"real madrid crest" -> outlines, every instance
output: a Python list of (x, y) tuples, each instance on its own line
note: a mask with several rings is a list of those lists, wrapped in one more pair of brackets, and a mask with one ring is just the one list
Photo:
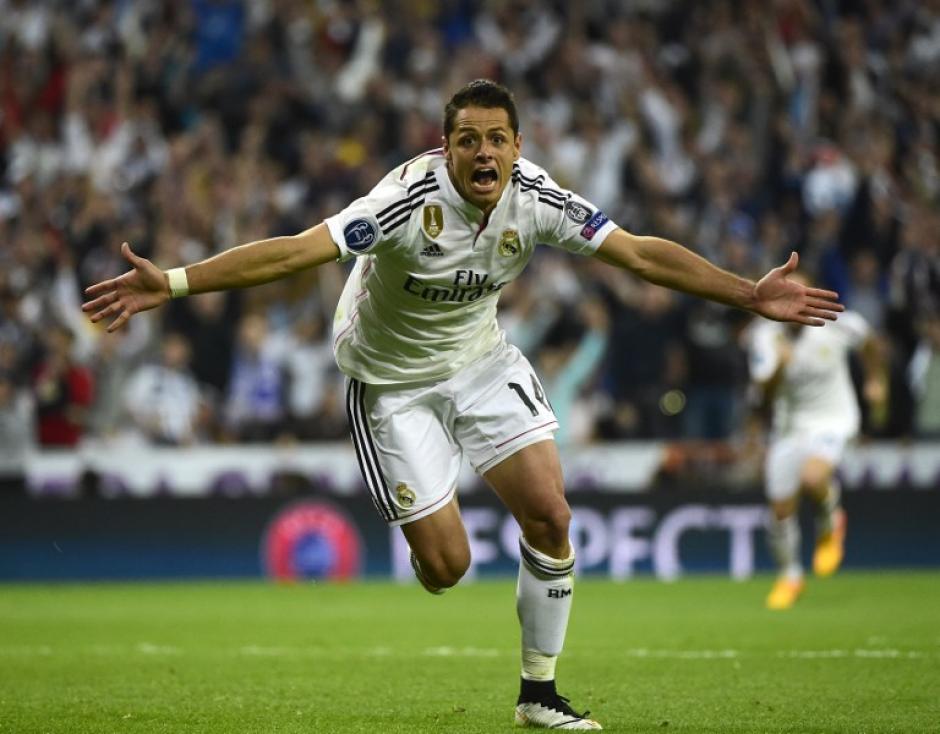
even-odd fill
[(501, 256), (506, 257), (516, 256), (521, 250), (521, 245), (518, 233), (515, 229), (507, 229), (502, 232), (498, 246), (498, 251)]
[(444, 227), (442, 207), (436, 204), (429, 204), (424, 207), (423, 212), (423, 228), (426, 234), (431, 238), (435, 238), (442, 232)]
[(416, 498), (414, 491), (409, 488), (406, 483), (400, 482), (396, 487), (396, 492), (399, 505), (404, 508), (409, 508), (414, 505)]

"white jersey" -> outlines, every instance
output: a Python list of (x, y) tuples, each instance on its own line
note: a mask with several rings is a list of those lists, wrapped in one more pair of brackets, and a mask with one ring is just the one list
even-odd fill
[(857, 312), (847, 311), (839, 315), (838, 320), (819, 327), (800, 327), (794, 336), (788, 325), (762, 319), (751, 324), (749, 336), (749, 366), (752, 380), (763, 382), (773, 376), (779, 366), (781, 341), (791, 342), (792, 356), (785, 368), (775, 395), (773, 409), (773, 430), (777, 436), (815, 433), (829, 431), (847, 437), (855, 435), (860, 427), (860, 411), (849, 368), (848, 353), (866, 340), (870, 332), (867, 322)]
[(325, 222), (341, 253), (340, 260), (358, 257), (338, 304), (333, 324), (334, 354), (344, 374), (368, 384), (394, 384), (446, 379), (493, 350), (505, 338), (496, 319), (498, 292), (520, 274), (539, 242), (560, 247), (575, 253), (592, 254), (617, 226), (591, 204), (554, 183), (544, 170), (521, 158), (514, 166), (511, 180), (489, 218), (458, 194), (449, 176), (442, 150), (427, 152), (390, 172), (371, 192)]

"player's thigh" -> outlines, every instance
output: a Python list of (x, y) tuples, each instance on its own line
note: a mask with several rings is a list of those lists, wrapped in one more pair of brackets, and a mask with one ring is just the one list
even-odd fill
[(549, 437), (541, 441), (524, 446), (485, 472), (483, 476), (514, 516), (519, 524), (527, 541), (535, 548), (555, 557), (566, 555), (568, 547), (568, 535), (571, 513), (564, 495), (563, 477), (556, 445)]
[(804, 455), (804, 448), (800, 438), (795, 436), (772, 437), (765, 457), (764, 472), (764, 485), (766, 497), (772, 506), (778, 503), (795, 502), (799, 495), (801, 480), (800, 473)]
[(558, 425), (557, 419), (533, 368), (521, 352), (511, 345), (506, 345), (473, 367), (464, 371), (449, 382), (454, 396), (455, 419), (454, 424), (454, 436), (475, 470), (482, 475), (525, 447), (551, 438)]
[(453, 380), (456, 414), (454, 425), (455, 436), (473, 467), (494, 489), (520, 524), (527, 540), (537, 548), (553, 554), (557, 548), (567, 548), (567, 530), (570, 512), (565, 500), (560, 462), (552, 436), (559, 424), (530, 362), (514, 347), (507, 345)]
[(836, 432), (819, 432), (807, 437), (800, 477), (802, 486), (805, 491), (817, 498), (828, 490), (835, 468), (839, 464), (849, 437)]
[(434, 514), (449, 504), (454, 497), (461, 461), (461, 451), (443, 417), (447, 411), (431, 386), (407, 389), (369, 385), (350, 378), (347, 385), (347, 406), (352, 437), (363, 478), (378, 512), (388, 524), (394, 526), (415, 521)]
[(799, 495), (794, 495), (785, 499), (779, 500), (771, 500), (769, 503), (772, 514), (778, 520), (784, 520), (792, 516), (797, 512), (799, 505)]
[(804, 462), (801, 468), (801, 486), (804, 492), (815, 498), (821, 498), (828, 490), (835, 468), (828, 458), (818, 456), (809, 456)]

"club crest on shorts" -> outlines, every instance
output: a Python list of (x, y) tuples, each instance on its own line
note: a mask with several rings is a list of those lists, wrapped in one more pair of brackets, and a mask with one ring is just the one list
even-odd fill
[(413, 490), (408, 487), (406, 483), (400, 482), (396, 487), (396, 492), (399, 505), (404, 508), (409, 508), (413, 506), (416, 500), (416, 496)]
[(507, 229), (502, 232), (498, 246), (498, 251), (501, 256), (506, 257), (516, 256), (521, 250), (521, 244), (517, 230), (512, 229)]
[(423, 228), (426, 234), (431, 238), (435, 238), (442, 232), (444, 227), (442, 207), (439, 205), (431, 204), (425, 206), (423, 210)]

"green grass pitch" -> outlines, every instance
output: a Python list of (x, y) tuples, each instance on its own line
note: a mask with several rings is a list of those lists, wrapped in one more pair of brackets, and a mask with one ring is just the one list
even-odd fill
[[(415, 587), (382, 583), (274, 585), (259, 583), (0, 585), (0, 733), (131, 733), (370, 732), (510, 732), (517, 687), (518, 649), (512, 581), (470, 583), (435, 598)], [(717, 578), (692, 578), (669, 584), (645, 580), (618, 583), (585, 578), (578, 582), (566, 651), (558, 666), (559, 688), (579, 708), (588, 708), (611, 732), (817, 733), (940, 732), (940, 573), (845, 574), (826, 581), (810, 581), (804, 598), (791, 612), (768, 612), (761, 607), (769, 577), (739, 583)]]

